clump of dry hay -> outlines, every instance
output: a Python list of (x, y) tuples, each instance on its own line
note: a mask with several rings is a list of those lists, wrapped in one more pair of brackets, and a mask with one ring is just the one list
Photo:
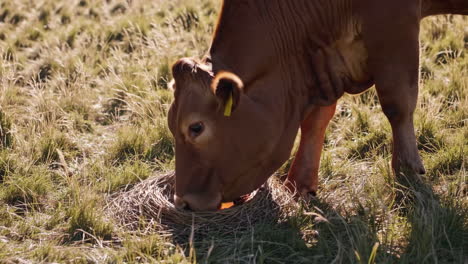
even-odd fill
[(130, 189), (116, 193), (109, 198), (107, 209), (108, 213), (121, 224), (127, 228), (135, 230), (143, 226), (148, 227), (162, 234), (169, 234), (176, 237), (198, 236), (216, 232), (221, 234), (247, 230), (258, 222), (273, 221), (280, 221), (297, 209), (298, 205), (293, 198), (292, 194), (283, 186), (277, 177), (271, 177), (263, 187), (251, 194), (250, 200), (240, 205), (214, 212), (194, 212), (176, 209), (173, 204), (174, 184), (174, 173), (162, 175), (157, 175), (137, 184)]

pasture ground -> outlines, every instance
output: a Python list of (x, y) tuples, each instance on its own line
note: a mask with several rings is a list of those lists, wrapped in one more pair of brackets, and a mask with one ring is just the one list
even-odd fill
[(320, 190), (317, 200), (303, 204), (303, 208), (279, 223), (268, 219), (244, 232), (226, 236), (213, 236), (187, 243), (179, 243), (144, 229), (131, 232), (120, 227), (103, 213), (106, 197), (158, 173), (172, 170), (174, 166), (173, 141), (166, 124), (166, 113), (173, 94), (167, 89), (171, 64), (178, 58), (186, 56), (202, 57), (206, 53), (216, 21), (220, 1), (208, 0), (143, 1), (95, 0), (52, 1), (2, 0), (0, 8), (0, 263), (54, 262), (94, 263), (146, 262), (301, 263), (467, 263), (468, 207), (466, 157), (468, 141), (468, 19), (460, 16), (439, 16), (424, 20), (421, 33), (421, 87), (415, 121), (419, 146), (427, 171), (420, 182), (410, 175), (394, 178), (389, 167), (391, 138), (390, 126), (382, 113), (374, 89), (359, 96), (346, 96), (341, 99), (335, 116), (327, 133), (320, 174)]

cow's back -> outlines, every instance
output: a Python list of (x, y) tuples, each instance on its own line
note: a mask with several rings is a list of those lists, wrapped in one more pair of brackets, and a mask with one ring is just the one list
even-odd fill
[(422, 7), (422, 17), (433, 15), (442, 14), (455, 14), (468, 15), (468, 0), (423, 0)]

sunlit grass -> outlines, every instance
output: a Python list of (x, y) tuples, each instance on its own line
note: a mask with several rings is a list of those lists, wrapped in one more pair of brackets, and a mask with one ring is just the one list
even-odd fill
[[(177, 58), (188, 56), (203, 57), (207, 52), (215, 25), (219, 3), (213, 0), (137, 1), (108, 0), (40, 1), (0, 1), (0, 259), (8, 263), (45, 262), (104, 263), (136, 262), (306, 263), (463, 263), (465, 257), (468, 209), (466, 185), (468, 98), (468, 68), (466, 49), (466, 19), (459, 16), (442, 16), (423, 20), (421, 34), (421, 88), (415, 118), (416, 135), (427, 173), (420, 182), (413, 174), (395, 178), (389, 165), (391, 158), (391, 129), (381, 110), (375, 89), (358, 96), (343, 96), (327, 132), (320, 172), (319, 197), (286, 219), (269, 219), (233, 236), (221, 236), (217, 234), (193, 241), (175, 241), (150, 231), (143, 225), (139, 231), (130, 232), (104, 215), (105, 199), (119, 191), (123, 191), (154, 174), (174, 168), (174, 142), (166, 124), (166, 114), (173, 97), (167, 85), (171, 78), (170, 67)], [(279, 172), (287, 172), (289, 162)]]

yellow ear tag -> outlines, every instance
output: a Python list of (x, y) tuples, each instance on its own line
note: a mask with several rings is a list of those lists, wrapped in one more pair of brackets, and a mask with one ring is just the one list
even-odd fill
[(229, 116), (231, 115), (233, 102), (233, 97), (232, 93), (230, 94), (225, 106), (224, 112), (224, 116), (230, 117)]

